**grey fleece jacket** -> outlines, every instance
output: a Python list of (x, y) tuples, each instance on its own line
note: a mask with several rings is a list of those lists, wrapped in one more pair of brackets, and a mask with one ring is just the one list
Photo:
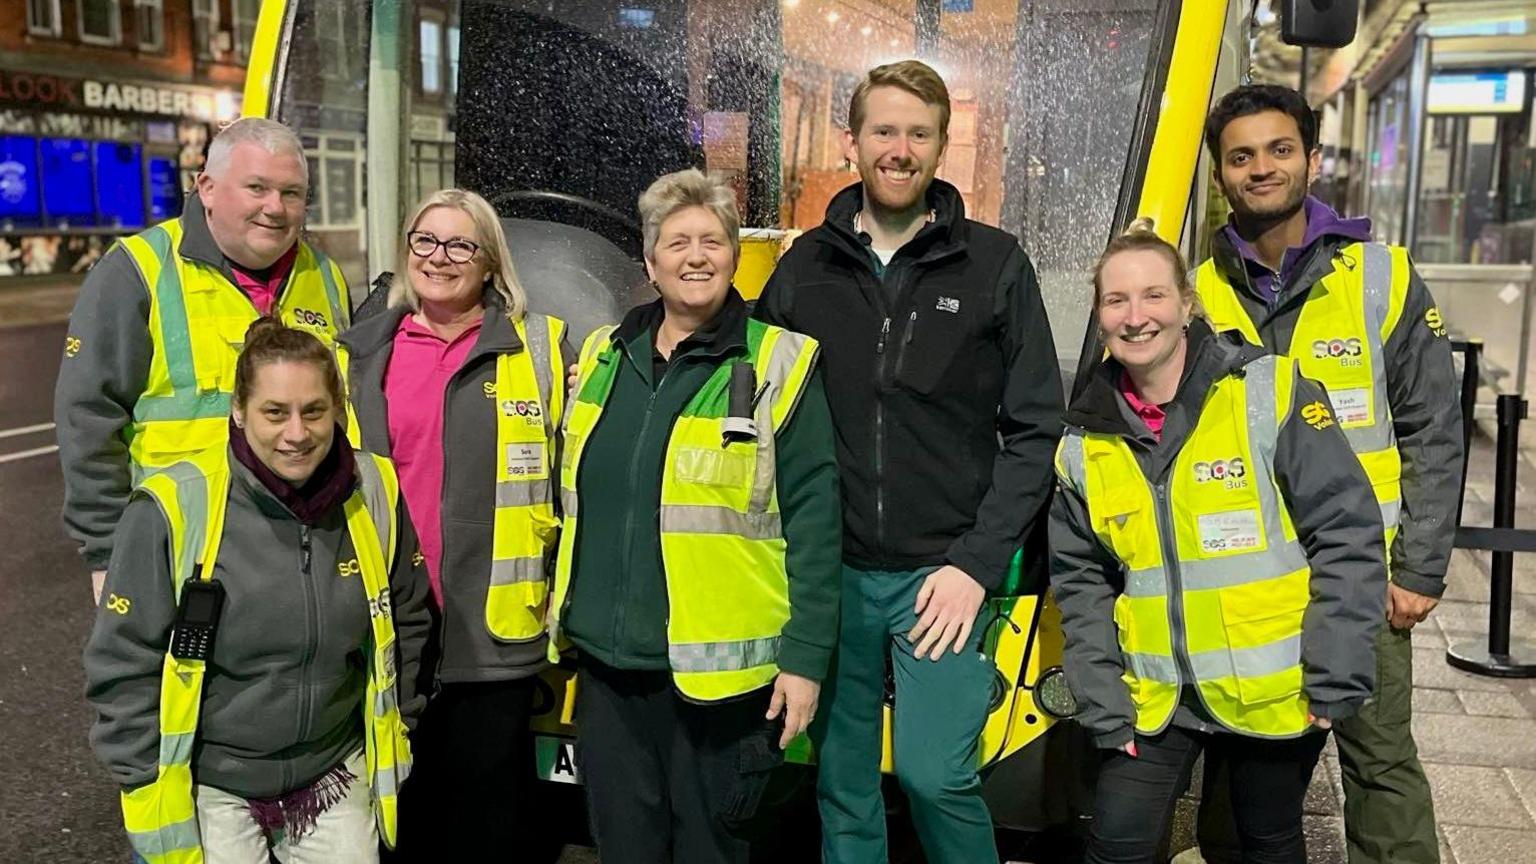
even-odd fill
[[(1316, 428), (1301, 417), (1301, 406), (1328, 399), (1320, 385), (1298, 376), (1291, 405), (1284, 412), (1272, 472), (1311, 566), (1311, 600), (1304, 614), (1301, 647), (1304, 693), (1317, 717), (1342, 718), (1354, 713), (1371, 692), (1375, 677), (1374, 637), (1384, 618), (1385, 588), (1382, 521), (1369, 482), (1337, 424)], [(1122, 675), (1125, 669), (1113, 616), (1114, 601), (1124, 588), (1124, 564), (1094, 535), (1084, 500), (1062, 483), (1050, 510), (1051, 580), (1065, 635), (1064, 671), (1082, 710), (1077, 719), (1102, 747), (1113, 748), (1132, 740), (1135, 712)], [(1209, 388), (1267, 352), (1246, 344), (1236, 332), (1216, 335), (1199, 319), (1190, 328), (1186, 365), (1177, 395), (1165, 408), (1167, 415), (1159, 442), (1119, 393), (1120, 364), (1107, 360), (1068, 411), (1066, 435), (1081, 435), (1086, 431), (1119, 435), (1126, 439), (1147, 479), (1165, 488), (1180, 450), (1198, 423)], [(1211, 719), (1186, 681), (1184, 698), (1172, 722), (1185, 728), (1212, 729)]]
[[(130, 459), (123, 433), (146, 386), (155, 348), (149, 332), (150, 296), (133, 258), (119, 245), (115, 245), (89, 270), (71, 314), (65, 352), (56, 386), (54, 414), (65, 486), (63, 519), (70, 536), (77, 541), (86, 564), (93, 570), (106, 568), (112, 553), (113, 532), (132, 492)], [(187, 197), (182, 217), (183, 235), (177, 251), (185, 258), (219, 271), (238, 290), (230, 265), (211, 235), (200, 199), (194, 194)]]
[[(1451, 348), (1435, 300), (1415, 270), (1411, 276), (1400, 320), (1384, 345), (1387, 395), (1402, 463), (1400, 527), (1391, 550), (1391, 579), (1402, 588), (1431, 597), (1442, 596), (1453, 544), (1462, 479), (1463, 446), (1458, 378), (1453, 365)], [(1309, 219), (1324, 223), (1318, 230), (1309, 220), (1308, 245), (1287, 252), (1288, 269), (1275, 277), (1279, 284), (1273, 301), (1269, 303), (1254, 274), (1264, 266), (1248, 260), (1234, 243), (1231, 228), (1215, 235), (1212, 252), (1215, 264), (1232, 285), (1267, 349), (1279, 353), (1289, 352), (1296, 324), (1312, 286), (1333, 270), (1336, 257), (1343, 266), (1356, 266), (1340, 252), (1345, 245), (1369, 239), (1369, 220), (1338, 220), (1331, 210), (1321, 205), (1308, 208)]]
[[(214, 574), (228, 592), (205, 681), (193, 772), (196, 781), (247, 798), (271, 798), (308, 784), (362, 746), (367, 646), (372, 639), (369, 609), (360, 577), (340, 564), (357, 558), (339, 504), (313, 528), (306, 527), (231, 455), (232, 475), (225, 529)], [(97, 619), (84, 653), (87, 698), (98, 714), (90, 734), (93, 750), (121, 786), (137, 787), (155, 779), (159, 744), (158, 721), (161, 672), (175, 616), (168, 523), (153, 498), (136, 492), (122, 518)], [(427, 575), (402, 497), (398, 512), (399, 538), (390, 571), (390, 595), (397, 635), (398, 700), (402, 717), (412, 728), (426, 700), (417, 678), (430, 624)]]
[[(495, 292), (486, 292), (486, 314), (477, 339), (462, 367), (452, 376), (444, 402), (443, 479), (441, 521), (442, 548), (439, 573), (443, 596), (437, 678), (442, 683), (480, 682), (510, 680), (534, 675), (547, 667), (546, 636), (528, 642), (508, 643), (493, 638), (485, 626), (485, 607), (490, 580), (495, 501), (496, 453), (496, 402), (486, 397), (486, 387), (494, 384), (498, 355), (524, 349)], [(387, 406), (383, 385), (399, 323), (409, 310), (397, 306), (362, 320), (339, 338), (349, 355), (348, 390), (365, 449), (385, 456), (391, 453)], [(559, 346), (566, 366), (577, 356), (567, 342)], [(563, 377), (554, 385), (564, 387)]]

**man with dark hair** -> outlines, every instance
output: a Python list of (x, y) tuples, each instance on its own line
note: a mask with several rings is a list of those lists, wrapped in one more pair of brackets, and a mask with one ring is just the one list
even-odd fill
[[(1450, 346), (1439, 310), (1402, 247), (1371, 242), (1369, 219), (1346, 219), (1307, 193), (1321, 166), (1315, 117), (1299, 92), (1273, 85), (1250, 85), (1226, 94), (1211, 112), (1205, 131), (1216, 180), (1233, 210), (1230, 222), (1213, 240), (1213, 255), (1197, 269), (1196, 288), (1215, 328), (1240, 330), (1249, 341), (1298, 360), (1303, 373), (1325, 385), (1331, 402), (1314, 413), (1341, 426), (1373, 484), (1387, 534), (1389, 551), (1388, 624), (1377, 637), (1377, 691), (1358, 714), (1328, 714), (1337, 742), (1346, 800), (1345, 825), (1350, 863), (1417, 864), (1439, 860), (1432, 800), (1411, 732), (1412, 627), (1426, 618), (1442, 594), (1454, 535), (1463, 447)], [(1202, 854), (1212, 863), (1238, 860), (1225, 816), (1222, 766), (1209, 766), (1200, 827)]]
[(863, 180), (833, 197), (823, 224), (800, 237), (780, 261), (756, 309), (760, 318), (818, 338), (837, 440), (844, 508), (842, 613), (838, 648), (811, 734), (817, 749), (824, 861), (830, 864), (884, 864), (887, 847), (880, 775), (882, 707), (888, 657), (895, 678), (894, 763), (929, 863), (982, 864), (998, 861), (993, 831), (978, 775), (978, 739), (988, 712), (994, 667), (980, 651), (984, 597), (1001, 585), (1015, 552), (1049, 498), (1063, 402), (1056, 356), (1034, 270), (1014, 236), (967, 219), (957, 188), (933, 178), (945, 150), (949, 101), (943, 80), (922, 62), (907, 61), (873, 69), (853, 95), (844, 149)]

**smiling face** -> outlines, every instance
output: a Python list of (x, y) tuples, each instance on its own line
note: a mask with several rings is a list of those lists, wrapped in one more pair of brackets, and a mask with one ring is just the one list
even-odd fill
[(1182, 370), (1181, 352), (1184, 344), (1184, 329), (1192, 312), (1192, 297), (1180, 297), (1174, 270), (1167, 256), (1151, 249), (1132, 249), (1115, 253), (1104, 262), (1100, 270), (1100, 289), (1096, 312), (1106, 346), (1113, 357), (1136, 376), (1146, 378), (1171, 366), (1170, 360), (1181, 359), (1174, 375)]
[(661, 222), (652, 259), (646, 259), (647, 271), (658, 287), (665, 305), (671, 309), (709, 316), (723, 303), (737, 264), (735, 251), (719, 218), (703, 206), (690, 206), (676, 211)]
[(412, 286), (422, 304), (455, 309), (467, 309), (480, 303), (488, 272), (487, 254), (472, 217), (465, 211), (450, 206), (434, 206), (423, 212), (406, 237), (411, 251), (408, 267)]
[(1268, 110), (1231, 119), (1220, 133), (1221, 161), (1214, 169), (1217, 181), (1240, 221), (1276, 222), (1290, 217), (1302, 207), (1312, 179), (1321, 168), (1321, 152), (1306, 153), (1296, 119), (1283, 111)]
[(198, 195), (205, 209), (208, 227), (218, 247), (229, 258), (247, 268), (262, 269), (270, 266), (294, 245), (304, 221), (308, 185), (303, 156), (292, 152), (271, 153), (257, 143), (243, 142), (233, 147), (217, 178), (204, 171), (197, 179)]
[(899, 87), (879, 86), (870, 89), (865, 97), (861, 129), (844, 131), (845, 156), (858, 167), (866, 197), (872, 206), (895, 212), (906, 211), (922, 202), (940, 164), (946, 143), (941, 131), (942, 109)]
[(337, 423), (338, 409), (327, 387), (325, 370), (310, 362), (276, 361), (264, 365), (255, 370), (245, 403), (233, 407), (236, 424), (243, 428), (247, 442), (261, 462), (292, 486), (300, 486), (310, 478), (331, 448)]

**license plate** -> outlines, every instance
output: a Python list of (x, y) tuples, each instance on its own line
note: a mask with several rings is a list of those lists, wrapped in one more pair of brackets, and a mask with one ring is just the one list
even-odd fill
[(560, 737), (537, 735), (534, 739), (537, 774), (539, 778), (548, 781), (576, 785), (581, 785), (581, 778), (575, 762), (573, 739)]

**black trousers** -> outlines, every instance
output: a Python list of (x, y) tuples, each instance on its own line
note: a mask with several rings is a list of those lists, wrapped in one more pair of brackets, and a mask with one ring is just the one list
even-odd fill
[(1242, 847), (1243, 864), (1306, 864), (1305, 839), (1302, 830), (1302, 804), (1327, 734), (1313, 730), (1295, 739), (1270, 740), (1225, 733), (1204, 734), (1171, 726), (1157, 737), (1136, 736), (1138, 758), (1114, 749), (1103, 751), (1086, 864), (1153, 864), (1177, 800), (1188, 785), (1193, 765), (1201, 750), (1218, 754), (1229, 767), (1231, 800)]
[(427, 862), (501, 860), (526, 846), (530, 832), (538, 832), (541, 819), (536, 808), (534, 754), (528, 723), (536, 686), (533, 678), (501, 682), (444, 684), (426, 708), (412, 738), (413, 768), (398, 798), (399, 841), (391, 862)]
[(772, 692), (767, 687), (737, 699), (707, 705), (689, 702), (676, 693), (668, 672), (615, 670), (584, 657), (580, 665), (576, 709), (578, 732), (575, 760), (587, 792), (593, 836), (604, 864), (747, 864), (751, 848), (736, 832), (755, 813), (772, 770), (783, 761), (777, 744), (783, 721), (764, 719)]

